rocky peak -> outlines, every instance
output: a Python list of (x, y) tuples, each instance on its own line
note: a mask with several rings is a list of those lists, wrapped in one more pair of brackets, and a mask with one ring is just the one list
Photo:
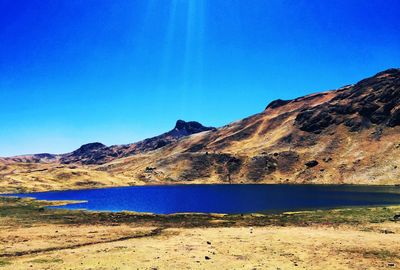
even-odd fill
[(199, 123), (194, 121), (187, 122), (182, 120), (178, 120), (174, 128), (170, 131), (157, 136), (124, 146), (119, 145), (108, 147), (101, 143), (97, 142), (83, 145), (78, 149), (70, 153), (62, 155), (60, 162), (66, 164), (75, 163), (79, 163), (88, 165), (93, 164), (103, 164), (117, 158), (124, 157), (155, 150), (175, 142), (181, 138), (199, 132), (216, 129), (211, 127), (205, 127)]
[(90, 143), (82, 145), (79, 149), (75, 150), (78, 151), (85, 152), (89, 151), (98, 150), (98, 149), (106, 147), (104, 144), (97, 142), (93, 142), (95, 143)]
[(285, 105), (291, 102), (291, 100), (286, 100), (279, 99), (275, 100), (269, 103), (268, 105), (265, 109), (265, 110), (270, 109), (274, 109)]
[(191, 121), (187, 122), (182, 120), (178, 120), (176, 123), (174, 130), (181, 131), (185, 131), (189, 134), (192, 134), (204, 131), (215, 129), (216, 128), (210, 127), (206, 127), (201, 124), (200, 123), (195, 121)]
[(94, 142), (96, 143), (90, 143), (82, 145), (81, 147), (71, 153), (65, 154), (62, 155), (60, 161), (61, 163), (68, 164), (76, 162), (76, 163), (89, 164), (95, 164), (98, 159), (100, 159), (99, 157), (103, 156), (104, 154), (109, 152), (109, 148), (103, 144), (98, 142)]

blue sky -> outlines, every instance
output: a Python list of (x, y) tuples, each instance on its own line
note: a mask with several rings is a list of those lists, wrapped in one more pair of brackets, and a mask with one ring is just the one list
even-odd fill
[(400, 67), (400, 23), (398, 16), (400, 1), (358, 0), (304, 1), (266, 0), (84, 0), (0, 0), (0, 156), (42, 152), (61, 153), (73, 150), (85, 143), (99, 141), (109, 145), (132, 142), (164, 132), (172, 128), (177, 119), (196, 120), (211, 126), (220, 126), (263, 110), (268, 103), (277, 98), (288, 99), (314, 92), (338, 88), (391, 67)]

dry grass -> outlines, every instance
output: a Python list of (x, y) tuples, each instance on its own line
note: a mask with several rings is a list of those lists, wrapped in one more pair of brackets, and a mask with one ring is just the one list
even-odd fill
[(393, 216), (400, 212), (400, 206), (369, 208), (360, 208), (312, 211), (265, 215), (158, 215), (123, 213), (106, 213), (60, 210), (53, 210), (42, 208), (50, 202), (11, 198), (0, 198), (0, 269), (171, 269), (322, 269), (400, 269), (400, 223), (393, 221)]

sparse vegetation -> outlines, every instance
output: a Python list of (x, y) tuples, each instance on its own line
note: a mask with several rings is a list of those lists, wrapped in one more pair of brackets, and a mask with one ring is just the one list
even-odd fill
[(307, 226), (320, 224), (341, 225), (354, 225), (374, 223), (393, 222), (393, 217), (400, 212), (400, 206), (380, 207), (369, 208), (365, 207), (359, 208), (348, 208), (344, 209), (291, 212), (280, 214), (257, 214), (235, 215), (211, 214), (184, 214), (162, 215), (145, 214), (126, 212), (94, 212), (77, 210), (49, 209), (45, 206), (61, 204), (58, 202), (53, 202), (39, 201), (27, 198), (0, 197), (0, 217), (8, 217), (15, 221), (22, 224), (29, 224), (42, 222), (60, 224), (105, 224), (132, 223), (140, 225), (144, 225), (164, 227), (208, 227), (231, 226), (265, 226), (269, 225), (290, 226)]
[(0, 267), (3, 267), (11, 264), (11, 262), (7, 260), (1, 259), (0, 260)]
[(323, 268), (323, 261), (316, 259), (331, 254), (337, 254), (332, 262), (325, 262), (330, 266), (336, 265), (341, 269), (353, 269), (360, 266), (377, 267), (384, 265), (391, 267), (400, 264), (400, 259), (396, 252), (400, 225), (394, 217), (400, 213), (400, 206), (291, 212), (280, 214), (249, 214), (245, 215), (195, 214), (157, 215), (123, 212), (116, 213), (79, 211), (45, 208), (49, 205), (56, 205), (60, 203), (34, 200), (27, 198), (0, 197), (0, 243), (8, 248), (0, 250), (0, 267), (7, 269), (74, 269), (83, 266), (95, 269), (124, 268), (124, 263), (129, 262), (144, 268), (149, 268), (148, 261), (161, 269), (168, 266), (178, 269), (181, 263), (196, 269), (199, 258), (212, 263), (218, 262), (235, 269), (242, 267), (243, 260), (254, 263), (267, 257), (278, 265), (290, 269), (291, 265), (305, 266), (318, 269)]
[(58, 263), (62, 263), (63, 261), (62, 259), (56, 258), (40, 258), (36, 259), (29, 261), (30, 263), (45, 264)]

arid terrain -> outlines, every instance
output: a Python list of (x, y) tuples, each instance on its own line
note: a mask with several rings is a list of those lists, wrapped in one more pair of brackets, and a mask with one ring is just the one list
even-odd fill
[(273, 101), (260, 113), (219, 128), (205, 127), (196, 122), (178, 121), (174, 129), (161, 135), (128, 145), (106, 146), (100, 143), (90, 143), (73, 152), (59, 155), (47, 154), (29, 155), (0, 159), (0, 192), (13, 192), (92, 188), (149, 184), (176, 183), (297, 183), (364, 184), (373, 185), (400, 184), (400, 69), (389, 69), (357, 83), (334, 90), (313, 94), (288, 101), (280, 100)]
[(340, 209), (265, 215), (201, 215), (193, 214), (163, 215), (137, 214), (125, 212), (117, 213), (105, 213), (44, 209), (49, 202), (33, 201), (29, 199), (0, 198), (0, 269), (214, 269), (400, 269), (400, 206), (388, 207)]
[[(0, 158), (0, 193), (93, 188), (150, 184), (199, 183), (282, 183), (400, 185), (400, 69), (390, 69), (352, 85), (287, 101), (279, 100), (270, 103), (263, 112), (219, 128), (206, 127), (196, 122), (178, 121), (172, 130), (158, 136), (128, 145), (106, 146), (100, 143), (89, 143), (68, 154), (40, 154)], [(265, 215), (259, 214), (234, 215), (210, 214), (189, 214), (159, 215), (124, 212), (113, 213), (48, 209), (44, 206), (62, 203), (0, 197), (0, 269), (275, 269), (400, 269), (400, 206), (308, 211)]]

